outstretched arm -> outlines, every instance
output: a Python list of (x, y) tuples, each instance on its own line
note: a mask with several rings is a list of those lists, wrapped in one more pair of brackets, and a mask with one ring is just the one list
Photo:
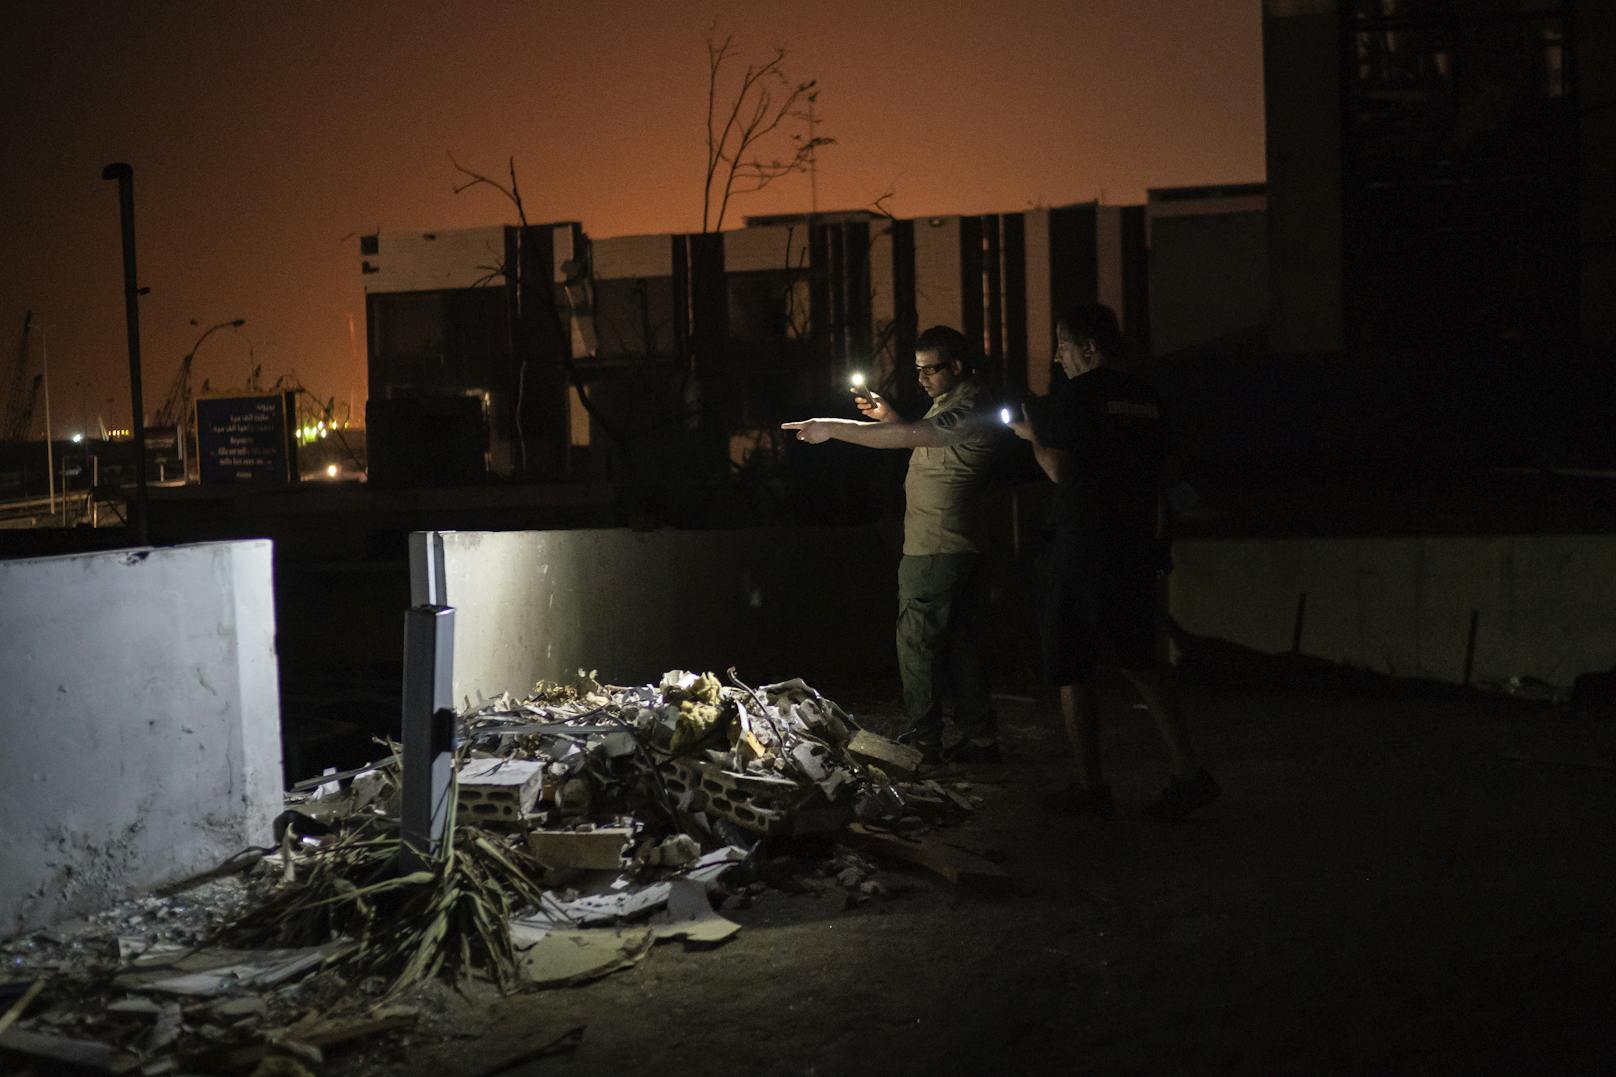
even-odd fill
[(782, 423), (782, 429), (797, 431), (798, 440), (817, 445), (828, 440), (838, 440), (871, 448), (897, 449), (923, 447), (942, 447), (945, 443), (941, 432), (932, 422), (866, 421), (832, 418), (817, 418), (802, 421)]

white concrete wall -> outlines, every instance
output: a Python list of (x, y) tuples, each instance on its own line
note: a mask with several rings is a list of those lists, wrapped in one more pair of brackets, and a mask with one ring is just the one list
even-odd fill
[[(412, 604), (441, 603), (456, 608), (453, 697), (457, 705), (506, 692), (525, 694), (538, 679), (569, 680), (580, 668), (597, 670), (602, 680), (623, 684), (645, 683), (674, 668), (722, 671), (733, 663), (749, 683), (764, 683), (798, 675), (813, 681), (853, 669), (886, 670), (892, 666), (896, 553), (874, 528), (752, 529), (720, 532), (603, 530), (415, 533), (411, 540)], [(428, 550), (437, 535), (441, 541), (442, 591), (431, 585)]]
[(634, 279), (642, 277), (667, 277), (673, 272), (671, 236), (664, 234), (591, 238), (591, 252), (595, 279)]
[(1050, 232), (1050, 212), (1046, 209), (1036, 209), (1025, 212), (1025, 270), (1027, 317), (1027, 371), (1029, 391), (1037, 395), (1047, 394), (1051, 378), (1051, 364), (1054, 358), (1053, 344), (1055, 312), (1051, 287), (1052, 259)]
[(1330, 539), (1181, 540), (1175, 545), (1170, 590), (1173, 615), (1188, 632), (1221, 638), (1269, 653), (1290, 651), (1299, 595), (1307, 593), (1300, 652), (1383, 673), (1461, 683), (1472, 611), (1478, 615), (1472, 683), (1528, 676), (1565, 688), (1580, 673), (1616, 668), (1616, 537), (1595, 535)]
[(92, 910), (128, 893), (203, 870), (250, 844), (270, 844), (272, 818), (281, 810), (282, 772), (270, 541), (254, 540), (0, 562), (0, 730), (6, 739), (0, 762), (0, 937)]
[(958, 329), (962, 328), (963, 306), (960, 220), (958, 216), (918, 218), (913, 222), (915, 263), (915, 304), (918, 332), (939, 324)]
[(468, 288), (481, 284), (502, 284), (505, 277), (493, 272), (505, 261), (505, 230), (503, 225), (477, 228), (444, 230), (436, 232), (382, 232), (377, 234), (377, 253), (362, 258), (377, 270), (363, 277), (365, 291), (372, 293), (390, 293)]

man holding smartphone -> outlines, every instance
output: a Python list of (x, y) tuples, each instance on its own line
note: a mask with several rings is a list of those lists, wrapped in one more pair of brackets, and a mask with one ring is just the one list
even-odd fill
[(1185, 730), (1182, 706), (1170, 670), (1156, 654), (1156, 577), (1164, 562), (1159, 498), (1167, 483), (1170, 437), (1161, 400), (1146, 381), (1114, 365), (1123, 343), (1114, 311), (1101, 304), (1087, 304), (1065, 313), (1057, 323), (1057, 361), (1068, 378), (1036, 413), (1038, 421), (1012, 420), (1011, 431), (1032, 444), (1035, 460), (1056, 487), (1050, 539), (1040, 557), (1040, 626), (1048, 677), (1058, 687), (1063, 718), (1077, 765), (1078, 781), (1045, 800), (1050, 811), (1111, 817), (1116, 809), (1100, 763), (1097, 677), (1103, 664), (1113, 665), (1134, 687), (1152, 715), (1170, 756), (1172, 779), (1160, 797), (1145, 809), (1150, 817), (1175, 821), (1219, 796), (1219, 786), (1199, 764)]
[[(979, 546), (980, 506), (996, 439), (1002, 430), (974, 373), (974, 357), (965, 336), (950, 327), (933, 326), (916, 338), (915, 376), (933, 403), (921, 420), (906, 422), (886, 400), (866, 388), (855, 387), (855, 400), (865, 420), (819, 418), (782, 424), (802, 441), (816, 445), (832, 439), (873, 448), (912, 450), (905, 485), (904, 553), (899, 568), (896, 638), (907, 725), (900, 739), (923, 751), (927, 762), (998, 763), (1000, 755), (986, 669), (979, 636), (986, 613), (986, 577)], [(957, 739), (944, 750), (943, 688), (952, 687)]]

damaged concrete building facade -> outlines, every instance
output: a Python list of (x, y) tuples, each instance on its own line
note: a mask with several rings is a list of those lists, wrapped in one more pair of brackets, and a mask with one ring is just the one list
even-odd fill
[[(367, 309), (372, 478), (384, 482), (460, 481), (485, 474), (605, 483), (698, 475), (715, 482), (770, 441), (779, 420), (842, 399), (850, 375), (858, 371), (899, 401), (915, 391), (906, 370), (916, 332), (934, 323), (956, 326), (980, 346), (992, 382), (1041, 394), (1048, 387), (1056, 311), (1074, 302), (1108, 302), (1134, 341), (1147, 346), (1153, 334), (1147, 219), (1160, 204), (1178, 221), (1188, 203), (1154, 191), (1149, 205), (1080, 204), (1012, 213), (896, 219), (867, 212), (749, 218), (746, 227), (721, 233), (590, 237), (577, 221), (422, 233), (384, 232), (359, 239)], [(1196, 203), (1199, 221), (1215, 220), (1261, 243), (1260, 185), (1240, 203)], [(1214, 316), (1168, 303), (1175, 322), (1164, 331), (1176, 347), (1200, 342), (1228, 328)], [(1263, 309), (1264, 276), (1256, 272), (1230, 278), (1242, 311)], [(1190, 240), (1181, 264), (1203, 239), (1169, 225), (1166, 241)]]

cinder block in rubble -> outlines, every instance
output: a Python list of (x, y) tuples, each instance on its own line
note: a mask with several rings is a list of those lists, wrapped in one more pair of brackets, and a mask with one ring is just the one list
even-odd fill
[(541, 788), (544, 764), (536, 761), (504, 759), (473, 759), (463, 765), (458, 776), (457, 809), (461, 819), (494, 824), (515, 824), (524, 814), (533, 810)]
[(901, 780), (907, 780), (917, 775), (923, 756), (921, 751), (865, 730), (859, 730), (849, 741), (845, 750), (847, 754), (863, 762), (875, 765), (892, 777)]
[(715, 764), (682, 758), (674, 760), (670, 771), (664, 772), (664, 782), (689, 810), (704, 811), (721, 816), (749, 831), (771, 835), (791, 833), (792, 813), (805, 794), (796, 782), (787, 779), (743, 774), (726, 770)]
[(631, 829), (627, 827), (599, 827), (589, 830), (571, 830), (567, 831), (531, 830), (528, 836), (530, 850), (533, 856), (549, 868), (558, 870), (571, 868), (613, 870), (621, 867), (623, 849), (631, 837)]

